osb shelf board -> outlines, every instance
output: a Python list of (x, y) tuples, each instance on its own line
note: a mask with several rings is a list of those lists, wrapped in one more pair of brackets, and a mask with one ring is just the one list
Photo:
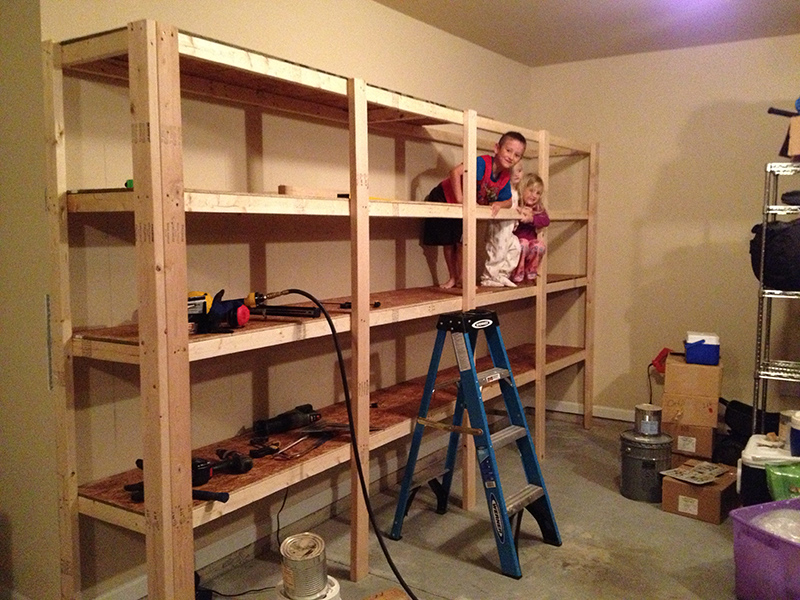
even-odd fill
[[(325, 463), (325, 455), (338, 452), (351, 441), (349, 433), (342, 433), (300, 458), (282, 460), (269, 457), (254, 459), (252, 470), (243, 474), (215, 473), (207, 484), (199, 488), (204, 490), (233, 493), (270, 478), (280, 479), (280, 475), (302, 463), (310, 466), (316, 459)], [(411, 434), (413, 420), (417, 417), (425, 380), (423, 376), (371, 393), (370, 427), (377, 431), (372, 435), (377, 435), (380, 431), (406, 423)], [(133, 513), (144, 514), (144, 503), (133, 503), (123, 486), (143, 480), (139, 469), (132, 470), (79, 486), (79, 496)], [(253, 435), (248, 433), (194, 450), (192, 456), (216, 460), (216, 449), (222, 448), (247, 454), (252, 447), (249, 442)], [(530, 343), (507, 350), (513, 374), (528, 372), (534, 369), (535, 346)], [(456, 398), (455, 385), (436, 390), (431, 401), (430, 413), (451, 408)], [(338, 403), (320, 410), (325, 421), (333, 423), (348, 423), (345, 403)], [(283, 448), (303, 435), (297, 430), (270, 436), (270, 440), (279, 441)], [(548, 359), (556, 359), (575, 352), (576, 348), (558, 347), (548, 347)], [(453, 380), (459, 375), (456, 367), (440, 370), (437, 380)], [(478, 372), (492, 367), (491, 360), (488, 356), (475, 361)], [(292, 448), (292, 452), (301, 452), (313, 445), (316, 440), (312, 437)], [(202, 501), (194, 501), (195, 507), (206, 503)], [(275, 491), (286, 485), (279, 485)]]
[[(443, 289), (436, 286), (379, 292), (370, 295), (370, 302), (380, 302), (380, 308), (371, 308), (371, 312), (381, 312), (434, 303), (445, 300), (461, 297), (461, 288)], [(227, 338), (233, 336), (243, 336), (260, 329), (277, 328), (292, 324), (302, 324), (314, 320), (309, 318), (253, 315), (245, 327), (233, 330), (229, 333), (192, 334), (189, 342), (195, 341)], [(119, 326), (81, 329), (76, 331), (74, 337), (81, 340), (100, 341), (129, 345), (138, 345), (138, 330), (136, 324), (124, 324)], [(339, 308), (340, 304), (352, 300), (348, 295), (321, 301), (332, 318), (338, 316), (351, 314), (351, 309)], [(477, 286), (477, 293), (482, 296), (497, 296), (499, 301), (503, 296), (504, 288), (494, 288)], [(579, 276), (564, 274), (550, 274), (547, 279), (548, 283), (555, 283), (574, 279)], [(527, 281), (519, 284), (519, 288), (534, 290), (536, 284)], [(313, 307), (312, 302), (291, 303), (291, 306)]]

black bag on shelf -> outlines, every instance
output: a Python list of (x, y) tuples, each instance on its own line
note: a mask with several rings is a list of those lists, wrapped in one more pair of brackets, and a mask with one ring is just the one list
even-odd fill
[[(774, 221), (767, 224), (763, 281), (764, 287), (783, 291), (800, 291), (800, 218), (792, 221)], [(761, 247), (762, 224), (759, 223), (752, 228), (753, 238), (750, 242), (751, 265), (757, 279), (759, 275)]]

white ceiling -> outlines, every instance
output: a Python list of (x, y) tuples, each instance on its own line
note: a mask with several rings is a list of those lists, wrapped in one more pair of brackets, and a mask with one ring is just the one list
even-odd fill
[(375, 0), (380, 4), (526, 65), (537, 66), (660, 50), (665, 50), (800, 33), (800, 0)]

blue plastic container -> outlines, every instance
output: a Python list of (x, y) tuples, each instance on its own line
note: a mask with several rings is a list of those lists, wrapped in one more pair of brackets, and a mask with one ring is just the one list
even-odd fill
[(715, 334), (707, 333), (687, 332), (687, 337), (684, 343), (687, 363), (695, 364), (710, 365), (715, 366), (719, 364), (720, 356), (720, 352), (719, 337)]

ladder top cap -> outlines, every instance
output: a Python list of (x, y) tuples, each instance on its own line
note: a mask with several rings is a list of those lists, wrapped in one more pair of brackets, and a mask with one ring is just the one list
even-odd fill
[(480, 309), (447, 313), (440, 315), (437, 325), (437, 330), (454, 331), (464, 333), (473, 330), (479, 330), (499, 326), (499, 320), (495, 311)]

